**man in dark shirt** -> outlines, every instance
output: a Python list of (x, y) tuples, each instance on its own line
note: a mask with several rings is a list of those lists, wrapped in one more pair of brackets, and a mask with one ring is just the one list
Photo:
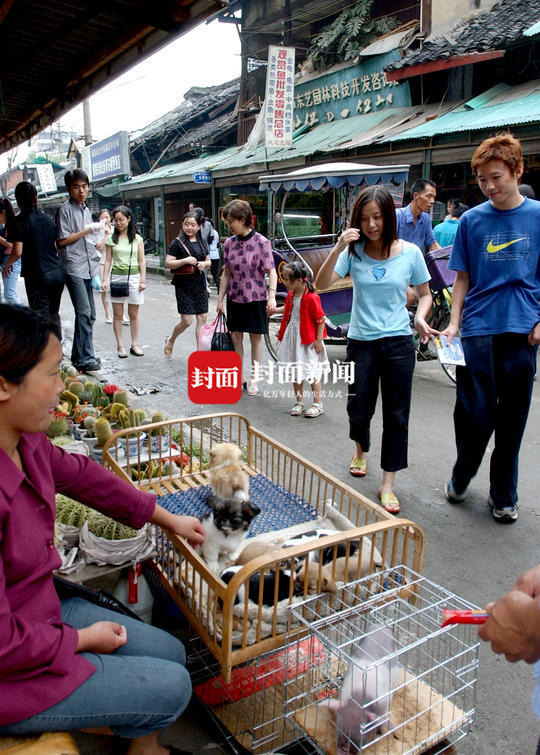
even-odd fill
[(6, 264), (10, 266), (22, 256), (22, 270), (29, 306), (45, 316), (50, 316), (57, 324), (58, 334), (61, 338), (61, 325), (59, 313), (61, 297), (64, 285), (64, 276), (61, 263), (56, 250), (56, 226), (48, 216), (37, 208), (37, 191), (34, 185), (27, 181), (17, 183), (15, 195), (20, 212), (16, 219), (12, 252)]

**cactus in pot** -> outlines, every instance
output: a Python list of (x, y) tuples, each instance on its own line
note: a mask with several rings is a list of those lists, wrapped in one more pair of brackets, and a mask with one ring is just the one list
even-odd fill
[(69, 410), (71, 414), (78, 408), (79, 402), (78, 396), (72, 392), (66, 389), (60, 395), (59, 400), (62, 402), (67, 402), (69, 405)]
[(80, 399), (84, 391), (84, 385), (81, 381), (77, 380), (71, 380), (66, 387), (68, 391), (70, 391), (74, 394)]
[(85, 418), (83, 422), (83, 426), (87, 432), (86, 437), (88, 438), (92, 438), (96, 437), (96, 427), (97, 421), (95, 416), (90, 415)]
[(95, 432), (97, 439), (96, 447), (103, 448), (104, 444), (112, 437), (113, 433), (111, 426), (108, 420), (101, 417), (96, 421)]
[(113, 403), (122, 403), (125, 407), (129, 407), (129, 397), (127, 391), (120, 390), (113, 393)]
[(49, 425), (46, 431), (47, 436), (52, 439), (57, 437), (69, 435), (71, 427), (65, 416), (56, 415)]

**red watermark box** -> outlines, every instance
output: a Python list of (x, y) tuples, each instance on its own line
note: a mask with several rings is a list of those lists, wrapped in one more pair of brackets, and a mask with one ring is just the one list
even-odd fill
[(233, 351), (195, 351), (188, 357), (188, 397), (195, 404), (232, 404), (240, 401), (242, 390), (242, 365), (240, 355)]

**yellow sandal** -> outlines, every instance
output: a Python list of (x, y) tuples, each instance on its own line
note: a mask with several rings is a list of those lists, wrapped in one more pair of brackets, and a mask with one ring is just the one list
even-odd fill
[(396, 515), (400, 513), (400, 504), (397, 498), (394, 493), (382, 493), (379, 489), (377, 494), (380, 500), (381, 506), (389, 513)]
[(365, 457), (358, 457), (354, 456), (350, 462), (349, 471), (352, 476), (359, 477), (364, 477), (367, 473), (367, 461)]

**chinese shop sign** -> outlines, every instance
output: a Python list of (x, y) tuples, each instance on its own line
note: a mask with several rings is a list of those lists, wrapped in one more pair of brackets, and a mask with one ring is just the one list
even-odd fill
[(295, 109), (294, 114), (294, 129), (304, 125), (313, 125), (346, 118), (393, 107), (409, 107), (411, 103), (409, 86), (408, 82), (389, 82), (383, 69), (391, 62), (399, 58), (399, 53), (395, 50), (381, 55), (371, 56), (352, 66), (313, 78), (304, 83), (297, 83), (294, 90)]
[(295, 52), (294, 48), (277, 46), (269, 46), (265, 101), (265, 121), (264, 128), (266, 147), (290, 147), (292, 143), (294, 96), (294, 78)]

